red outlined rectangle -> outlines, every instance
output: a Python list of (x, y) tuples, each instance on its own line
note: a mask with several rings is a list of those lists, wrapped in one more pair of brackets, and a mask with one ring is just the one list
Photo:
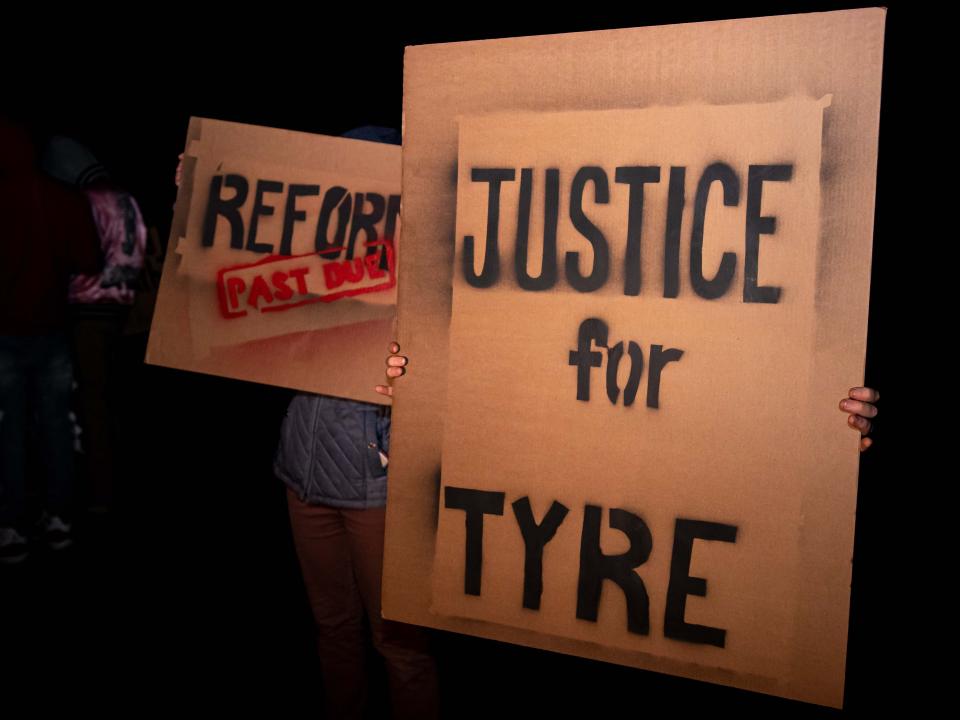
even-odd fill
[[(341, 298), (386, 291), (394, 287), (396, 283), (395, 255), (392, 240), (385, 239), (363, 244), (368, 253), (348, 260), (339, 260), (343, 247), (334, 247), (323, 251), (292, 256), (271, 255), (254, 263), (237, 265), (221, 269), (217, 276), (217, 292), (221, 315), (227, 319), (245, 317), (251, 312), (279, 312), (318, 302), (332, 302)], [(380, 268), (384, 251), (387, 259), (387, 270)], [(368, 250), (377, 247), (382, 249), (375, 251)]]

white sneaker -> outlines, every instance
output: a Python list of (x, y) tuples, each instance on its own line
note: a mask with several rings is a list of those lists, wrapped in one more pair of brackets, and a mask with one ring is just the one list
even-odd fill
[(9, 564), (14, 564), (23, 561), (28, 555), (28, 546), (27, 541), (15, 528), (9, 527), (0, 527), (0, 563)]

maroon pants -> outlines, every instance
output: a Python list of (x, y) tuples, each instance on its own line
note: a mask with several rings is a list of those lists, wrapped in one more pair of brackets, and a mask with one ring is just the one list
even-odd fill
[(393, 717), (435, 719), (438, 715), (438, 694), (436, 668), (423, 631), (418, 627), (385, 620), (381, 616), (381, 594), (385, 509), (351, 510), (303, 503), (288, 489), (288, 505), (294, 540), (318, 632), (318, 648), (322, 671), (327, 716), (331, 718), (362, 718), (366, 695), (365, 648), (363, 617), (365, 612), (372, 632), (373, 645), (386, 661)]

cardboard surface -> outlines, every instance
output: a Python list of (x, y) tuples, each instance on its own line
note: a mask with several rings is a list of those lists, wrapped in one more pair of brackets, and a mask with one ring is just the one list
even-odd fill
[(195, 118), (191, 122), (185, 154), (184, 177), (179, 193), (146, 361), (161, 365), (374, 402), (384, 401), (372, 389), (382, 371), (384, 350), (392, 338), (396, 296), (396, 268), (399, 226), (400, 147)]
[(400, 268), (399, 342), (412, 361), (407, 376), (396, 385), (384, 584), (384, 614), (388, 617), (835, 706), (842, 703), (859, 441), (835, 403), (862, 380), (871, 246), (884, 11), (866, 10), (410, 48), (405, 58), (404, 255)]

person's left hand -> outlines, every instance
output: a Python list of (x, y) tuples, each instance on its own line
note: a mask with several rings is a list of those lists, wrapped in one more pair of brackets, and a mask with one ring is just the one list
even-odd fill
[(855, 387), (850, 389), (848, 397), (841, 400), (839, 406), (840, 410), (849, 413), (848, 420), (848, 426), (861, 433), (860, 452), (866, 451), (872, 444), (872, 439), (867, 436), (872, 428), (871, 418), (875, 418), (879, 414), (875, 404), (879, 399), (879, 393), (871, 388)]

